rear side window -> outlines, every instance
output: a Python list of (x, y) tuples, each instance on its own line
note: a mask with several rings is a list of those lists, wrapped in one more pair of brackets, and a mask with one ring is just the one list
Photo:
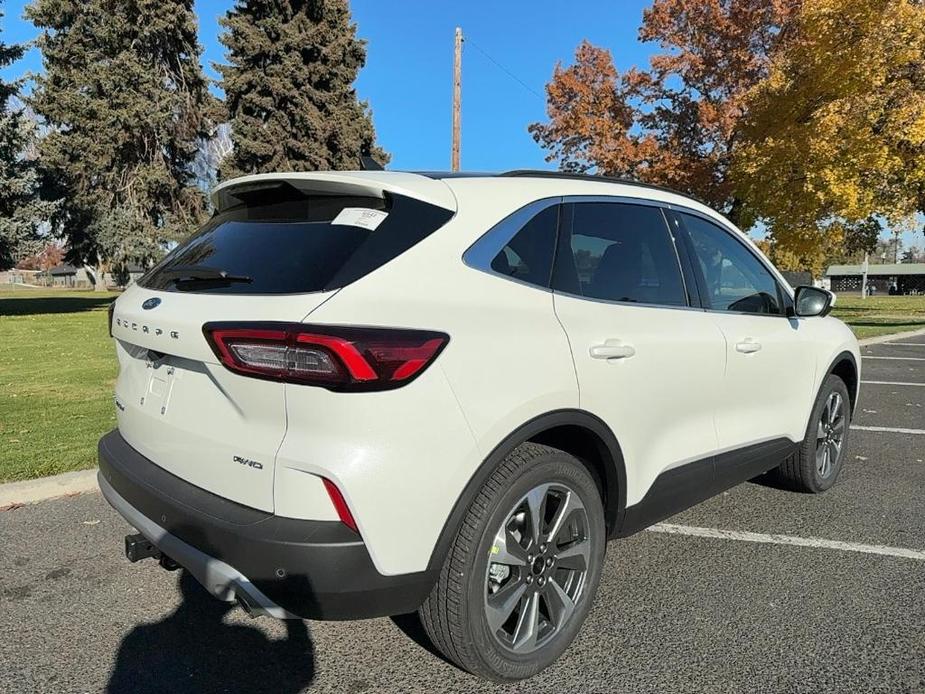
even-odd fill
[(725, 230), (697, 216), (679, 213), (689, 236), (694, 254), (705, 283), (707, 308), (723, 311), (777, 315), (783, 314), (777, 282), (768, 270), (745, 245)]
[(498, 273), (524, 282), (548, 288), (555, 249), (559, 206), (555, 205), (540, 212), (525, 225), (492, 260), (491, 269)]
[(345, 286), (388, 262), (445, 224), (452, 216), (452, 212), (408, 197), (387, 194), (385, 198), (306, 193), (284, 183), (239, 194), (241, 203), (215, 216), (197, 233), (173, 251), (138, 283), (143, 287), (159, 290), (232, 294), (278, 294), (326, 291)]
[(677, 254), (660, 210), (656, 207), (616, 203), (575, 203), (567, 206), (563, 221), (565, 234), (556, 269), (556, 288), (591, 298), (612, 301), (678, 306), (687, 305)]

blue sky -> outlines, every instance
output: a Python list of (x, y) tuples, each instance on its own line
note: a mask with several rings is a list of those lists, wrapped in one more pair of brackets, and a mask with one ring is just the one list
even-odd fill
[[(520, 1), (445, 2), (440, 0), (403, 0), (397, 3), (380, 0), (353, 0), (351, 5), (359, 36), (368, 41), (367, 65), (361, 72), (356, 86), (361, 97), (370, 102), (380, 143), (392, 154), (391, 169), (448, 169), (450, 149), (453, 45), (454, 28), (459, 24), (467, 38), (463, 57), (462, 167), (471, 170), (501, 170), (515, 168), (554, 168), (527, 132), (527, 124), (545, 118), (543, 90), (557, 60), (570, 61), (577, 44), (584, 38), (612, 47), (619, 67), (645, 63), (651, 47), (639, 44), (635, 38), (647, 0), (583, 0), (578, 12), (573, 7), (549, 22), (558, 4)], [(210, 65), (223, 60), (223, 48), (218, 40), (218, 19), (233, 4), (231, 0), (196, 0), (204, 64), (210, 77), (218, 77)], [(8, 42), (26, 42), (36, 35), (35, 28), (21, 17), (28, 0), (5, 0), (2, 37)], [(41, 69), (40, 55), (33, 49), (26, 58), (2, 73), (6, 78)], [(530, 87), (530, 91), (489, 60), (486, 53)]]
[[(585, 38), (612, 50), (618, 69), (645, 64), (658, 46), (638, 43), (637, 36), (643, 9), (651, 0), (586, 0), (566, 5), (539, 0), (471, 0), (467, 2), (447, 2), (443, 0), (352, 0), (351, 5), (359, 36), (368, 42), (367, 66), (361, 71), (357, 84), (359, 95), (370, 103), (380, 143), (392, 154), (391, 169), (449, 169), (450, 149), (453, 45), (454, 28), (461, 25), (466, 39), (463, 61), (462, 167), (469, 170), (492, 171), (519, 168), (556, 168), (544, 160), (544, 153), (527, 132), (529, 123), (545, 119), (544, 88), (557, 61), (570, 62), (577, 44)], [(233, 4), (232, 0), (196, 0), (204, 67), (211, 78), (218, 78), (211, 64), (223, 61), (223, 48), (218, 40), (218, 19)], [(6, 42), (26, 42), (35, 37), (35, 28), (21, 17), (28, 0), (5, 0), (0, 36)], [(41, 70), (40, 54), (34, 48), (23, 60), (0, 73), (6, 79)], [(922, 246), (922, 235), (918, 232), (904, 234), (904, 244)]]

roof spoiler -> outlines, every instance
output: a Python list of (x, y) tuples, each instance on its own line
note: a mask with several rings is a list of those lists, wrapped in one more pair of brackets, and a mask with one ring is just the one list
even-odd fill
[(455, 212), (457, 208), (455, 196), (444, 182), (416, 174), (380, 170), (376, 171), (353, 171), (293, 172), (249, 175), (230, 180), (220, 184), (212, 192), (210, 198), (217, 213), (240, 203), (235, 193), (258, 190), (283, 181), (300, 190), (322, 194), (340, 194), (383, 198), (388, 193), (410, 197)]

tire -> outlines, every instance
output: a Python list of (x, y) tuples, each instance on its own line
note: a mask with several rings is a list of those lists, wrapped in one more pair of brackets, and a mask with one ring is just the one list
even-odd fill
[[(444, 562), (437, 583), (420, 609), (421, 622), (435, 647), (448, 659), (471, 673), (500, 683), (531, 677), (553, 663), (573, 641), (587, 615), (599, 583), (606, 542), (604, 516), (600, 492), (592, 476), (579, 460), (557, 449), (526, 442), (513, 451), (498, 466), (470, 506)], [(541, 508), (541, 536), (546, 542), (535, 541), (530, 508)], [(505, 620), (506, 605), (513, 607)]]
[[(850, 398), (846, 384), (839, 376), (829, 375), (823, 383), (811, 413), (804, 439), (798, 451), (787, 459), (777, 470), (778, 477), (785, 486), (795, 491), (807, 493), (822, 493), (834, 485), (842, 466), (847, 445), (851, 413)], [(837, 410), (835, 419), (830, 414), (833, 410)]]

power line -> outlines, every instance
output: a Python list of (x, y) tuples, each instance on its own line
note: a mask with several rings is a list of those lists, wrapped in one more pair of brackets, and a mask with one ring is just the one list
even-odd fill
[(525, 89), (545, 103), (546, 99), (537, 92), (506, 67), (490, 55), (467, 35), (464, 40), (469, 43), (487, 58), (491, 62), (497, 67), (518, 83)]

